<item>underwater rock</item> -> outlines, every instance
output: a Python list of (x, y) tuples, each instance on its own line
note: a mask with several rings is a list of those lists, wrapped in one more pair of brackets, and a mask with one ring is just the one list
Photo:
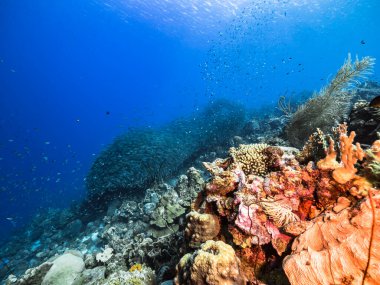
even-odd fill
[(9, 276), (6, 282), (7, 285), (39, 285), (41, 284), (43, 279), (47, 273), (51, 268), (53, 266), (53, 262), (47, 262), (43, 263), (37, 267), (28, 269), (18, 280), (13, 274)]
[(299, 285), (320, 284), (324, 285), (335, 284), (377, 284), (380, 279), (380, 258), (379, 254), (380, 248), (380, 196), (375, 189), (372, 197), (367, 198), (354, 207), (344, 209), (337, 213), (329, 211), (312, 221), (314, 224), (298, 237), (295, 240), (292, 246), (292, 253), (284, 259), (283, 267), (291, 283), (295, 285)]
[(247, 121), (243, 128), (241, 132), (244, 136), (251, 135), (260, 130), (260, 125), (258, 120), (254, 119)]
[(81, 220), (80, 219), (76, 219), (68, 224), (65, 229), (63, 233), (63, 238), (69, 238), (76, 237), (81, 231), (83, 227), (83, 224)]
[[(355, 103), (349, 116), (349, 130), (355, 132), (357, 141), (363, 144), (371, 144), (374, 140), (378, 139), (377, 133), (380, 132), (380, 108), (376, 107), (370, 107), (369, 102), (365, 101), (359, 101)], [(380, 90), (378, 90), (378, 94), (380, 94)]]
[(192, 254), (187, 254), (182, 257), (177, 267), (177, 275), (174, 280), (174, 284), (179, 285), (187, 284), (190, 285), (215, 285), (219, 284), (232, 285), (244, 285), (247, 281), (241, 269), (241, 263), (239, 259), (235, 254), (234, 249), (229, 245), (221, 241), (212, 241), (210, 240), (201, 245), (201, 248)]
[(96, 285), (101, 284), (103, 281), (104, 283), (106, 267), (102, 266), (100, 266), (93, 268), (84, 270), (79, 278), (79, 279), (76, 285), (81, 285), (79, 284), (88, 285)]
[(107, 260), (105, 264), (106, 268), (106, 276), (108, 276), (113, 273), (116, 272), (122, 271), (126, 271), (128, 270), (128, 266), (126, 263), (125, 258), (122, 252), (117, 252), (116, 254), (112, 255), (112, 257), (108, 260)]
[(159, 284), (161, 285), (174, 285), (174, 281), (172, 280), (167, 280), (169, 281), (165, 281), (161, 283)]
[(68, 285), (75, 284), (75, 281), (79, 279), (81, 272), (84, 270), (85, 266), (83, 259), (80, 257), (71, 253), (65, 253), (54, 260), (52, 266), (43, 279), (40, 285)]

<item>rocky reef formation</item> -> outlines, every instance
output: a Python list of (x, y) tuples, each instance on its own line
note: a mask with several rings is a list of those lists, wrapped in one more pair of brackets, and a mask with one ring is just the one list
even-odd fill
[(380, 87), (377, 83), (373, 82), (368, 83), (363, 85), (357, 89), (356, 93), (358, 97), (358, 101), (354, 105), (349, 115), (349, 129), (356, 132), (356, 140), (363, 144), (369, 144), (373, 141), (379, 138), (378, 133), (380, 130), (380, 106), (379, 101), (380, 91)]
[[(82, 264), (74, 276), (68, 269), (64, 275), (71, 280), (64, 283), (43, 283), (47, 284), (154, 284), (174, 275), (175, 267), (181, 257), (179, 249), (183, 244), (185, 214), (190, 211), (191, 202), (204, 187), (204, 179), (200, 172), (194, 168), (190, 168), (185, 175), (180, 175), (171, 185), (163, 183), (152, 188), (146, 189), (144, 197), (137, 200), (126, 200), (120, 201), (116, 199), (110, 202), (106, 215), (85, 225), (81, 222), (81, 227), (70, 227), (79, 223), (74, 211), (51, 211), (44, 215), (38, 216), (26, 233), (23, 242), (21, 237), (8, 243), (6, 247), (1, 248), (2, 255), (8, 260), (7, 264), (9, 269), (7, 284), (41, 284), (48, 273), (57, 259), (56, 267), (65, 268), (60, 261), (72, 256)], [(76, 251), (68, 250), (75, 247)], [(30, 259), (30, 264), (24, 261)], [(39, 228), (38, 223), (44, 226)], [(77, 262), (68, 262), (74, 264)]]

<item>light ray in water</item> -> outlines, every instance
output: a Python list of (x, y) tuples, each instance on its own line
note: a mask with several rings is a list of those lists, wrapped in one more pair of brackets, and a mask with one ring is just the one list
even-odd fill
[[(257, 16), (270, 16), (272, 22), (287, 15), (287, 9), (302, 9), (302, 14), (326, 12), (325, 8), (328, 6), (330, 11), (339, 11), (342, 7), (348, 5), (347, 1), (339, 0), (338, 1), (326, 0), (311, 1), (305, 0), (237, 0), (233, 1), (217, 0), (135, 0), (95, 0), (110, 9), (117, 11), (127, 21), (131, 19), (139, 19), (145, 22), (149, 22), (157, 28), (171, 34), (209, 36), (217, 31), (222, 30), (226, 23), (231, 21), (245, 9), (249, 9)], [(352, 4), (358, 0), (348, 1)]]

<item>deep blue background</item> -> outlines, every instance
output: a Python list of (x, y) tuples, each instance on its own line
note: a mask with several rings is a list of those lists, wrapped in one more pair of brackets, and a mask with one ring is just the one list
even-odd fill
[[(125, 8), (122, 0), (113, 2), (62, 0), (1, 0), (0, 5), (0, 237), (5, 238), (11, 230), (23, 224), (40, 209), (69, 206), (72, 201), (84, 198), (85, 192), (83, 180), (96, 154), (117, 135), (133, 127), (147, 125), (155, 127), (180, 116), (188, 116), (216, 97), (227, 97), (253, 107), (277, 101), (280, 95), (305, 89), (316, 90), (322, 87), (341, 65), (348, 52), (361, 56), (370, 55), (380, 59), (380, 0), (337, 1), (321, 0), (318, 4), (301, 4), (305, 1), (262, 1), (270, 4), (253, 4), (248, 0), (232, 18), (216, 20), (214, 26), (208, 26), (201, 20), (210, 16), (201, 14), (203, 6), (199, 7), (199, 18), (173, 16), (174, 22), (160, 21), (160, 10), (152, 7), (153, 18), (139, 16), (139, 8)], [(300, 2), (299, 8), (293, 4)]]

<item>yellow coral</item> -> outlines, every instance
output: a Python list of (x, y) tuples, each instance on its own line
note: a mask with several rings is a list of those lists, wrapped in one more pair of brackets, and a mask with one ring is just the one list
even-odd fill
[(229, 152), (233, 159), (235, 163), (241, 164), (241, 167), (245, 174), (265, 175), (268, 171), (268, 160), (267, 156), (262, 152), (270, 145), (264, 144), (252, 144), (246, 145), (242, 144), (237, 148), (234, 147), (230, 148)]
[(129, 270), (129, 272), (140, 271), (141, 271), (143, 267), (142, 264), (138, 263), (137, 263), (132, 266), (131, 267)]

